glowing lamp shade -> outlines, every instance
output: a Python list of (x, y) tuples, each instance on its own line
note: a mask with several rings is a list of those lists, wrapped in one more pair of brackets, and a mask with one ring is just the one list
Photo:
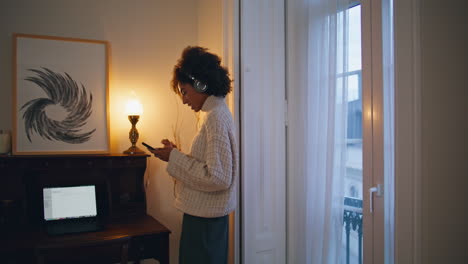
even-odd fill
[(126, 112), (128, 116), (132, 116), (135, 115), (139, 116), (139, 115), (143, 114), (143, 108), (141, 104), (138, 100), (134, 99), (135, 100), (129, 100), (126, 105)]
[(139, 135), (137, 128), (136, 130), (136, 125), (138, 121), (140, 116), (143, 112), (143, 108), (141, 104), (138, 100), (134, 99), (133, 100), (129, 100), (126, 105), (126, 113), (128, 116), (129, 121), (131, 122), (132, 126), (129, 133), (129, 138), (132, 145), (125, 152), (124, 150), (124, 154), (128, 154), (132, 155), (137, 154), (144, 154), (145, 152), (140, 149), (136, 146), (136, 142), (138, 141)]

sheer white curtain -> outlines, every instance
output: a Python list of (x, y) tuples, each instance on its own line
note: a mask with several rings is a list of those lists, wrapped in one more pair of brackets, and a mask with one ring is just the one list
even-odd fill
[(348, 5), (348, 0), (292, 0), (287, 2), (287, 78), (288, 118), (288, 263), (298, 263), (329, 264), (340, 263), (343, 209), (343, 185), (345, 169), (346, 109), (346, 85), (337, 73), (344, 72), (347, 66), (345, 50), (346, 44), (346, 27), (343, 11)]

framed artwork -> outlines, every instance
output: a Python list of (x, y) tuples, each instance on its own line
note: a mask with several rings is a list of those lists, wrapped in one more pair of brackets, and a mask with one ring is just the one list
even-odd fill
[(13, 34), (13, 124), (12, 143), (14, 155), (84, 154), (102, 154), (109, 153), (108, 85), (109, 81), (108, 42), (103, 41), (20, 34)]

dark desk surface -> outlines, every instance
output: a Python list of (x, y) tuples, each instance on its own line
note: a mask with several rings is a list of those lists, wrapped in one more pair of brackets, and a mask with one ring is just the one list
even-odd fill
[[(120, 243), (124, 243), (122, 247), (128, 249), (128, 260), (137, 260), (145, 258), (154, 258), (163, 263), (168, 263), (169, 241), (170, 231), (155, 219), (150, 216), (146, 215), (146, 191), (144, 187), (144, 176), (146, 169), (148, 155), (132, 155), (116, 154), (96, 155), (79, 155), (0, 156), (0, 221), (0, 263), (34, 263), (36, 258), (47, 259), (47, 257), (61, 255), (62, 252), (70, 251), (78, 258), (79, 254), (76, 250), (80, 249), (83, 254), (92, 258), (107, 258), (113, 254), (103, 252)], [(97, 186), (97, 204), (101, 211), (102, 220), (107, 223), (102, 231), (54, 236), (48, 235), (41, 227), (43, 220), (42, 187), (47, 186), (66, 186), (92, 184)], [(53, 255), (45, 255), (49, 252)]]
[[(144, 215), (136, 218), (121, 219), (112, 223), (107, 224), (105, 228), (100, 231), (61, 235), (53, 236), (49, 235), (43, 230), (25, 230), (14, 232), (7, 232), (0, 237), (0, 253), (12, 255), (27, 253), (32, 254), (37, 247), (46, 248), (50, 247), (66, 245), (70, 247), (96, 243), (98, 242), (102, 244), (103, 241), (111, 241), (118, 238), (127, 237), (137, 240), (143, 238), (157, 238), (159, 244), (152, 249), (157, 251), (150, 257), (168, 259), (168, 251), (169, 247), (168, 242), (170, 231), (164, 226), (152, 217), (148, 215)], [(160, 263), (167, 263), (164, 260)], [(141, 244), (137, 247), (142, 248)]]

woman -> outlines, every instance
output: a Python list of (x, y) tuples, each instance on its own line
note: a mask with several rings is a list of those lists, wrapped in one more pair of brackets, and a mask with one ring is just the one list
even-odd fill
[(175, 144), (166, 139), (162, 140), (163, 147), (151, 150), (155, 157), (167, 162), (167, 171), (175, 180), (175, 207), (184, 212), (179, 251), (179, 263), (212, 263), (216, 264), (227, 263), (228, 245), (228, 214), (236, 208), (236, 187), (237, 153), (235, 127), (231, 114), (223, 98), (231, 91), (231, 82), (228, 71), (220, 63), (220, 58), (201, 47), (186, 47), (173, 70), (172, 88), (194, 112), (202, 111), (204, 116), (201, 126), (192, 143), (190, 153), (186, 154), (178, 150)]

